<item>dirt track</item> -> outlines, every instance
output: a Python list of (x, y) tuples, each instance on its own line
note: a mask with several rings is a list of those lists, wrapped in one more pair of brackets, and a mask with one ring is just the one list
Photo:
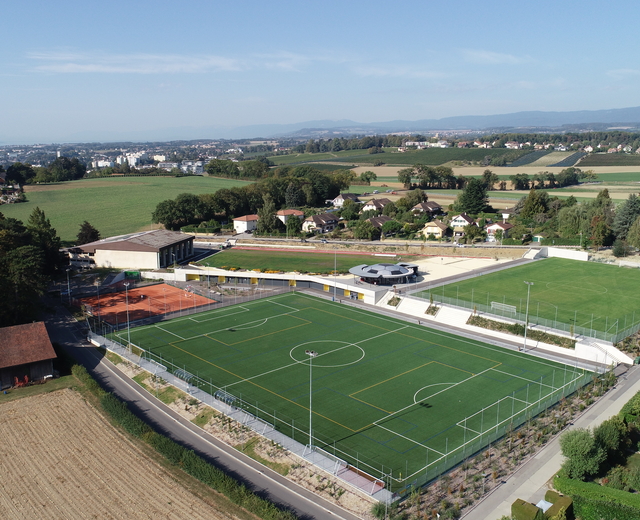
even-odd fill
[(231, 518), (218, 512), (214, 507), (186, 490), (158, 465), (153, 462), (115, 430), (77, 393), (70, 389), (9, 402), (0, 406), (0, 465), (3, 469), (0, 484), (0, 518), (82, 519), (91, 518), (214, 519)]

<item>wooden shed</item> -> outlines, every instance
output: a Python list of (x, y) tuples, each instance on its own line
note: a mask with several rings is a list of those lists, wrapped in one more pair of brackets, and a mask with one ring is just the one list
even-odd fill
[(23, 380), (26, 375), (30, 381), (40, 380), (53, 374), (53, 360), (57, 357), (48, 335), (44, 322), (36, 322), (28, 324), (0, 328), (0, 388), (4, 389), (13, 386), (15, 379)]

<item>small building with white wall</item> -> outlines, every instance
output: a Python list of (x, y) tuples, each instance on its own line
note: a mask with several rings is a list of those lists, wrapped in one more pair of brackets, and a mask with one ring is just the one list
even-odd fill
[(243, 233), (255, 230), (257, 229), (257, 223), (259, 219), (258, 215), (253, 214), (251, 215), (247, 215), (236, 218), (233, 219), (235, 233)]

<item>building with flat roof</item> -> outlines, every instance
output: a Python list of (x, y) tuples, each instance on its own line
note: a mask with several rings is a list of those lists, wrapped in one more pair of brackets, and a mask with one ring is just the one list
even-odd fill
[(361, 281), (375, 285), (391, 285), (408, 283), (413, 282), (417, 275), (418, 265), (407, 263), (390, 264), (392, 263), (380, 263), (372, 265), (363, 264), (350, 268), (349, 272), (355, 276), (359, 277)]
[(119, 268), (154, 269), (164, 268), (174, 264), (186, 261), (194, 254), (193, 244), (194, 236), (167, 230), (154, 230), (112, 237), (68, 249), (71, 264), (75, 267), (84, 267), (91, 268), (96, 267)]

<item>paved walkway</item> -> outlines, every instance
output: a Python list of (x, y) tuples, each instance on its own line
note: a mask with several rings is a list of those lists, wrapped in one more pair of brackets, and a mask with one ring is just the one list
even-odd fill
[[(468, 520), (496, 520), (505, 515), (509, 516), (511, 512), (511, 504), (518, 498), (534, 503), (544, 498), (544, 494), (548, 488), (547, 484), (560, 468), (563, 461), (559, 445), (559, 437), (556, 437), (531, 459), (523, 465), (508, 479), (474, 508), (462, 517)], [(578, 418), (568, 430), (576, 428), (593, 428), (618, 413), (624, 404), (640, 390), (640, 368), (634, 366), (623, 376), (619, 380), (616, 386)]]

